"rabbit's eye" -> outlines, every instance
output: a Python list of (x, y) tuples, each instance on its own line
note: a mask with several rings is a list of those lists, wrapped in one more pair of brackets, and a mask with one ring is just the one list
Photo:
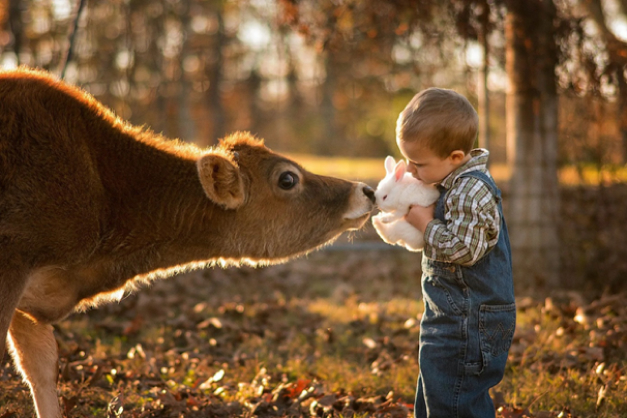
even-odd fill
[(383, 200), (386, 200), (388, 196), (386, 194), (383, 198)]

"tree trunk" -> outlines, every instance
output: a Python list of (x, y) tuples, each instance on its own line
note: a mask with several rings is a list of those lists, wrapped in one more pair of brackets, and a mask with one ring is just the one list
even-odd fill
[(262, 80), (258, 70), (254, 68), (245, 82), (246, 84), (246, 97), (248, 97), (248, 109), (250, 116), (250, 121), (246, 129), (251, 132), (258, 135), (263, 131), (264, 126), (263, 122), (266, 118), (264, 116), (264, 111), (259, 102), (259, 93), (261, 88)]
[(320, 111), (322, 118), (322, 124), (323, 128), (321, 137), (316, 147), (318, 153), (322, 155), (334, 155), (338, 150), (338, 130), (336, 118), (336, 109), (333, 101), (333, 97), (337, 84), (337, 70), (338, 64), (335, 50), (329, 49), (327, 53), (325, 61), (325, 78), (322, 87), (322, 98), (320, 107)]
[(621, 65), (617, 71), (618, 97), (618, 113), (619, 133), (621, 138), (622, 150), (622, 162), (623, 164), (627, 163), (627, 82), (625, 78), (625, 68)]
[(490, 124), (489, 95), (488, 80), (489, 74), (490, 52), (488, 37), (490, 32), (490, 21), (489, 19), (490, 11), (486, 2), (479, 18), (481, 22), (481, 29), (478, 34), (479, 42), (483, 49), (483, 61), (481, 69), (479, 72), (478, 89), (478, 108), (479, 118), (479, 136), (478, 141), (481, 148), (490, 149)]
[(479, 136), (478, 141), (481, 148), (490, 149), (490, 132), (489, 93), (488, 83), (489, 67), (489, 47), (486, 33), (482, 33), (480, 37), (484, 52), (484, 61), (481, 69), (479, 72), (479, 79), (477, 91), (478, 95), (479, 130)]
[(212, 134), (208, 143), (202, 143), (203, 146), (217, 143), (226, 133), (226, 116), (222, 100), (221, 89), (223, 78), (223, 74), (222, 70), (223, 64), (223, 49), (226, 42), (226, 37), (222, 11), (218, 9), (216, 12), (218, 27), (214, 40), (214, 49), (212, 52), (212, 58), (208, 64), (207, 72), (207, 76), (209, 80), (209, 88), (207, 91), (207, 100), (212, 122)]
[(196, 126), (192, 116), (191, 106), (192, 106), (190, 98), (191, 94), (191, 87), (185, 70), (184, 63), (189, 51), (189, 37), (191, 32), (190, 25), (191, 19), (190, 2), (183, 2), (181, 6), (180, 13), (181, 24), (183, 31), (183, 41), (181, 51), (179, 58), (179, 64), (180, 78), (178, 84), (178, 115), (179, 137), (184, 140), (190, 142), (197, 141)]
[(509, 80), (506, 108), (508, 162), (513, 169), (510, 188), (508, 222), (511, 232), (510, 236), (512, 248), (515, 279), (529, 284), (556, 287), (560, 285), (559, 271), (560, 267), (559, 258), (558, 223), (559, 201), (557, 171), (557, 102), (555, 71), (557, 60), (553, 29), (555, 10), (552, 0), (529, 0), (524, 2), (509, 0), (507, 4), (506, 27), (506, 69)]
[(13, 51), (16, 56), (17, 64), (20, 65), (20, 54), (22, 50), (23, 37), (24, 27), (22, 19), (22, 0), (9, 0), (8, 22), (12, 37), (12, 43)]

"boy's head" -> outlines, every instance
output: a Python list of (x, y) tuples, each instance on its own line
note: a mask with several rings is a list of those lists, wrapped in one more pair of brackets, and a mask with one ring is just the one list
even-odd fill
[[(469, 152), (473, 147), (478, 133), (478, 117), (476, 111), (465, 97), (451, 90), (436, 88), (429, 88), (419, 93), (412, 99), (399, 116), (396, 129), (397, 141), (399, 148), (408, 161), (410, 170), (414, 176), (427, 183), (434, 183), (441, 180), (460, 165), (466, 162), (469, 158)], [(421, 168), (425, 169), (423, 175), (420, 174)]]

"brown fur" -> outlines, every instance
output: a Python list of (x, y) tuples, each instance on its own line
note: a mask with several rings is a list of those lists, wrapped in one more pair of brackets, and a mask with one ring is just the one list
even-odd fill
[[(0, 359), (4, 351), (7, 332), (10, 351), (25, 380), (29, 383), (39, 417), (60, 417), (56, 392), (56, 345), (50, 324), (61, 319), (74, 310), (90, 306), (101, 300), (120, 296), (133, 283), (158, 276), (167, 276), (180, 269), (220, 262), (278, 263), (331, 241), (345, 230), (362, 227), (372, 208), (373, 192), (367, 185), (311, 174), (295, 163), (275, 153), (247, 133), (237, 133), (221, 141), (220, 146), (207, 150), (168, 140), (148, 130), (126, 124), (85, 92), (64, 84), (41, 72), (22, 69), (0, 73)], [(289, 171), (299, 182), (287, 191), (279, 186)]]

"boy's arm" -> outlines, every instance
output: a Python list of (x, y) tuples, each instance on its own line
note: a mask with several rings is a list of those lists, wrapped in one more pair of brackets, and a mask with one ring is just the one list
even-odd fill
[(474, 178), (461, 178), (448, 195), (446, 203), (446, 224), (436, 219), (429, 222), (424, 232), (424, 236), (426, 244), (424, 250), (425, 256), (441, 261), (470, 266), (478, 261), (496, 244), (500, 228), (500, 216), (497, 203), (489, 188), (482, 182)]
[(427, 207), (424, 207), (419, 205), (415, 205), (411, 206), (409, 212), (405, 216), (405, 220), (411, 224), (414, 227), (424, 234), (425, 231), (429, 223), (434, 219), (434, 215), (435, 203)]

